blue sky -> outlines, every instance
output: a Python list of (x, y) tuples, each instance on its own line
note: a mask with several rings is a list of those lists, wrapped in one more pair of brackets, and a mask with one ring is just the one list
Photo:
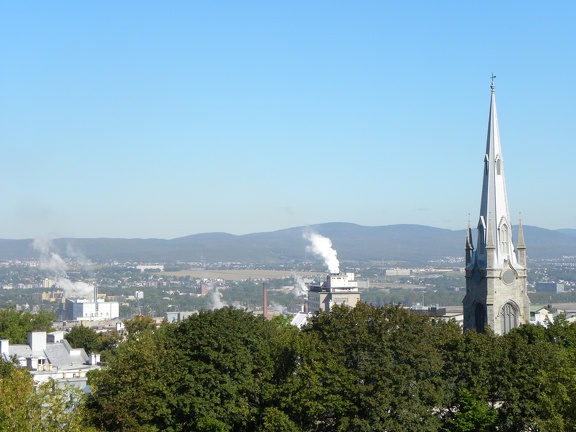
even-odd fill
[(272, 1), (190, 1), (0, 2), (0, 238), (62, 237), (108, 237), (173, 238), (201, 232), (251, 233), (326, 222), (351, 222), (369, 226), (410, 223), (453, 229), (465, 229), (469, 214), (474, 223), (478, 216), (492, 72), (496, 75), (496, 93), (511, 215), (514, 222), (521, 211), (523, 223), (552, 229), (575, 227), (576, 204), (572, 192), (576, 183), (576, 78), (576, 4), (571, 1), (544, 2), (450, 1)]

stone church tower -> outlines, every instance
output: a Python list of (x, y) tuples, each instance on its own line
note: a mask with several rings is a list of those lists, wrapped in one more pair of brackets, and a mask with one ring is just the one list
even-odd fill
[(477, 228), (477, 245), (474, 249), (470, 222), (468, 226), (465, 251), (466, 261), (466, 294), (463, 301), (464, 317), (464, 329), (475, 329), (482, 332), (487, 324), (496, 334), (504, 334), (521, 324), (529, 322), (530, 312), (530, 303), (527, 293), (526, 249), (521, 221), (518, 230), (518, 245), (514, 247), (512, 236), (512, 226), (509, 213), (502, 153), (499, 134), (493, 76), (491, 86), (491, 97), (486, 149), (483, 164), (483, 181), (479, 220)]

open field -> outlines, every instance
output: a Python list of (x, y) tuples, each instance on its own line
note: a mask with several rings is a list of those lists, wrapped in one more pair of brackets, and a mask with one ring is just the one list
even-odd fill
[(426, 287), (422, 285), (406, 284), (394, 282), (372, 282), (371, 280), (370, 285), (371, 288), (384, 289), (388, 289), (390, 288), (395, 289), (397, 288), (413, 290), (418, 289), (426, 289)]
[(323, 277), (326, 273), (316, 272), (301, 272), (274, 270), (181, 270), (183, 271), (154, 273), (163, 275), (181, 277), (189, 276), (194, 278), (219, 279), (231, 281), (234, 281), (250, 279), (278, 279), (286, 277), (298, 276), (305, 278), (314, 278)]

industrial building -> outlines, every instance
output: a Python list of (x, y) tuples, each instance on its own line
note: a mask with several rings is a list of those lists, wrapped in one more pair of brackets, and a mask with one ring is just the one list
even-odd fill
[(360, 300), (360, 293), (358, 288), (358, 284), (354, 279), (354, 273), (332, 273), (327, 275), (325, 282), (313, 282), (308, 285), (308, 306), (309, 312), (322, 311), (329, 312), (333, 305), (339, 304), (351, 307), (355, 307)]
[(62, 316), (63, 320), (88, 320), (92, 321), (119, 318), (119, 302), (106, 302), (100, 298), (96, 301), (86, 299), (70, 298), (65, 298), (64, 309)]

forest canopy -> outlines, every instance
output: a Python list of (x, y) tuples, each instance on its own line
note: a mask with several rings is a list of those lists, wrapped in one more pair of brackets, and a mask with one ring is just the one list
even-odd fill
[[(463, 333), (457, 323), (423, 317), (398, 306), (375, 307), (361, 302), (356, 308), (336, 307), (329, 313), (316, 313), (302, 330), (290, 325), (285, 316), (267, 320), (240, 309), (227, 308), (211, 311), (205, 310), (178, 323), (165, 323), (158, 327), (147, 317), (126, 321), (126, 331), (98, 340), (92, 330), (82, 329), (68, 335), (71, 344), (104, 350), (107, 359), (101, 370), (89, 372), (90, 393), (82, 394), (61, 390), (49, 384), (35, 389), (29, 373), (8, 362), (0, 362), (0, 425), (10, 425), (10, 430), (30, 430), (31, 423), (40, 432), (61, 425), (64, 430), (121, 431), (291, 431), (576, 431), (576, 326), (560, 315), (550, 326), (524, 325), (501, 337), (489, 331)], [(15, 324), (22, 325), (13, 313), (7, 315)]]
[(561, 318), (548, 327), (525, 325), (502, 337), (490, 333), (462, 332), (456, 323), (430, 319), (396, 306), (377, 307), (361, 303), (355, 308), (337, 307), (330, 313), (318, 313), (301, 332), (281, 319), (268, 321), (244, 311), (231, 308), (201, 312), (180, 323), (164, 325), (158, 329), (144, 328), (119, 345), (110, 359), (109, 366), (91, 375), (92, 392), (85, 401), (90, 423), (104, 430), (221, 431), (463, 431), (575, 430), (576, 420), (576, 326)]

